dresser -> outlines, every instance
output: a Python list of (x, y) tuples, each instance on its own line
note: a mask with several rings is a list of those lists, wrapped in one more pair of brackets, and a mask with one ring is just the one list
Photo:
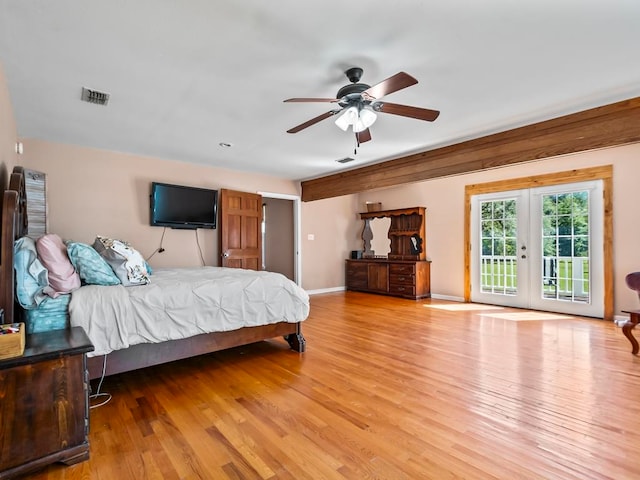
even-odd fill
[(346, 264), (346, 286), (348, 290), (385, 294), (407, 298), (416, 299), (430, 297), (430, 261), (396, 261), (381, 259), (347, 259)]
[[(364, 249), (362, 258), (347, 259), (345, 271), (346, 289), (351, 290), (390, 295), (414, 299), (430, 297), (430, 261), (426, 260), (425, 221), (426, 207), (413, 207), (409, 208), (359, 213), (364, 222), (363, 237)], [(390, 219), (388, 231), (375, 233), (385, 235), (389, 241), (389, 253), (377, 257), (371, 249), (373, 234), (370, 222), (377, 218)]]
[(86, 366), (86, 354), (95, 349), (81, 327), (27, 335), (24, 355), (0, 361), (0, 479), (13, 478), (56, 462), (71, 464), (89, 459), (89, 384)]

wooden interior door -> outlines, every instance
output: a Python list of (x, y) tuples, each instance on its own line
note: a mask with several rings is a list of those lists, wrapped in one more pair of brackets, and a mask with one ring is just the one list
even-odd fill
[(262, 217), (262, 195), (225, 189), (220, 189), (220, 239), (221, 265), (225, 267), (240, 268), (256, 270), (261, 270), (262, 260), (262, 235), (261, 231)]

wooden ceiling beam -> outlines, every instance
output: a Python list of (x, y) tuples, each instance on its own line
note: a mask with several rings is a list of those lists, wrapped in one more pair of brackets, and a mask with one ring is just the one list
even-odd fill
[(584, 151), (632, 143), (640, 141), (640, 97), (599, 107), (440, 148), (331, 175), (302, 182), (302, 201), (312, 201), (436, 178), (505, 166)]

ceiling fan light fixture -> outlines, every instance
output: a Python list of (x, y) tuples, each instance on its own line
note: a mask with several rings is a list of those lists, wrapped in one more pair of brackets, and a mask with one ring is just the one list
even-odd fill
[(358, 121), (359, 113), (357, 107), (353, 106), (348, 108), (336, 119), (335, 124), (344, 131), (348, 130), (349, 126), (354, 125)]
[(358, 143), (363, 143), (371, 140), (369, 128), (377, 120), (377, 113), (385, 113), (432, 122), (440, 115), (439, 111), (424, 108), (378, 101), (380, 98), (418, 83), (417, 79), (404, 72), (400, 72), (372, 86), (359, 82), (363, 70), (357, 66), (345, 72), (351, 84), (341, 87), (335, 98), (315, 98), (303, 97), (284, 100), (286, 102), (304, 102), (337, 103), (340, 108), (326, 112), (288, 130), (287, 133), (296, 133), (334, 115), (336, 116), (335, 124), (345, 132), (352, 126)]
[(359, 113), (359, 116), (357, 120), (353, 125), (353, 132), (357, 133), (365, 131), (375, 123), (377, 116), (374, 111), (367, 108), (362, 108)]

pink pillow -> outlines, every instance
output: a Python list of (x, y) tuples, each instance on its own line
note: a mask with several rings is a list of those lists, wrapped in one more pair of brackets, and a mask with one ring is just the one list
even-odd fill
[(54, 291), (48, 294), (55, 298), (63, 293), (68, 293), (80, 287), (81, 283), (79, 275), (75, 270), (68, 256), (66, 247), (60, 237), (55, 234), (45, 234), (36, 241), (36, 249), (41, 262), (48, 271), (49, 284)]

